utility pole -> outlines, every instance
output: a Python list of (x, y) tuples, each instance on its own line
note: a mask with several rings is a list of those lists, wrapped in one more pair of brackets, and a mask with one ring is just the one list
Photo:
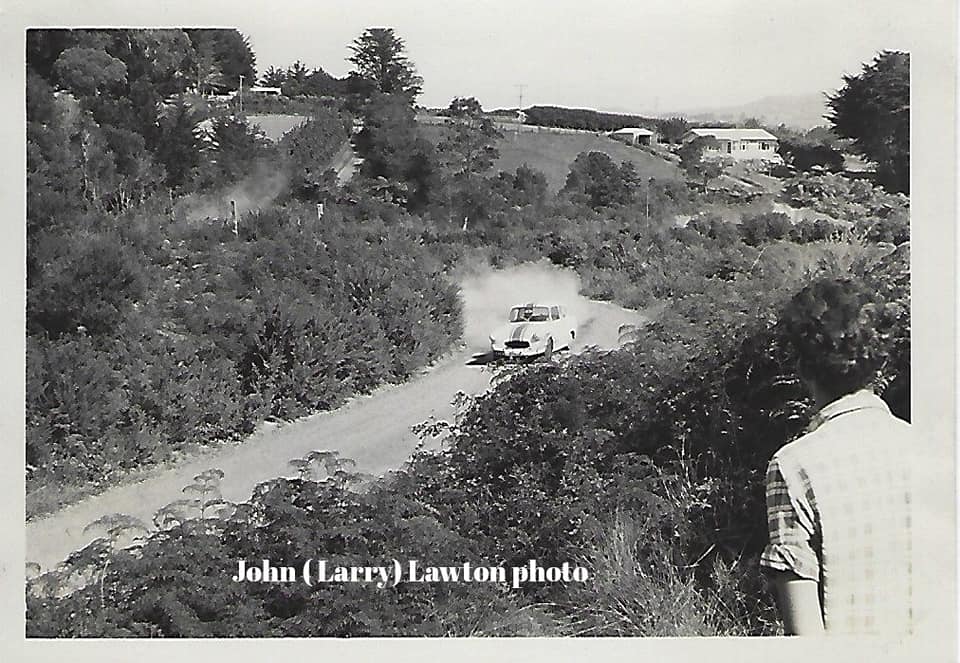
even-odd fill
[(239, 223), (236, 204), (236, 200), (231, 200), (230, 203), (231, 210), (230, 214), (234, 232), (235, 236), (239, 237)]
[(649, 219), (649, 205), (650, 189), (652, 185), (655, 181), (655, 178), (651, 177), (647, 181), (645, 192), (645, 215), (646, 219)]
[(520, 126), (522, 123), (522, 107), (523, 91), (527, 84), (516, 84), (515, 87), (518, 88), (519, 96), (517, 115), (518, 124), (516, 132), (518, 136), (520, 132)]
[(239, 111), (241, 115), (243, 112), (243, 75), (239, 75)]

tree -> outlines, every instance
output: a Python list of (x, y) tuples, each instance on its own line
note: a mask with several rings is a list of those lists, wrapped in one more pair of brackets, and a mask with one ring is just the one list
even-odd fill
[(211, 29), (205, 28), (185, 30), (196, 52), (196, 61), (192, 63), (191, 71), (194, 78), (198, 78), (201, 85), (221, 84), (229, 90), (239, 89), (239, 80), (241, 75), (250, 86), (256, 79), (255, 56), (246, 37), (234, 29)]
[(778, 144), (778, 153), (783, 157), (785, 162), (802, 171), (809, 171), (815, 166), (819, 166), (830, 172), (837, 172), (843, 169), (844, 160), (842, 153), (828, 145), (803, 138), (799, 139), (781, 138)]
[(421, 92), (423, 81), (405, 54), (405, 42), (395, 34), (393, 28), (368, 28), (349, 47), (353, 54), (348, 60), (356, 67), (351, 73), (372, 82), (375, 88), (381, 93), (402, 96), (411, 104)]
[(455, 97), (451, 102), (446, 112), (449, 117), (473, 117), (482, 114), (482, 107), (480, 103), (476, 98), (472, 97), (465, 98)]
[(689, 122), (680, 116), (657, 121), (657, 128), (661, 142), (679, 143), (690, 128)]
[(260, 81), (260, 85), (271, 87), (281, 87), (286, 80), (286, 71), (270, 66), (262, 75)]
[(181, 100), (177, 101), (164, 107), (159, 118), (159, 141), (156, 153), (156, 157), (166, 170), (166, 184), (173, 188), (183, 187), (192, 181), (200, 162), (201, 144), (197, 136), (198, 116), (190, 106)]
[(197, 94), (202, 94), (206, 91), (210, 92), (217, 87), (223, 86), (225, 82), (224, 76), (217, 60), (213, 43), (209, 40), (199, 40), (196, 44), (194, 60), (192, 64), (192, 75), (196, 78)]
[(234, 184), (252, 172), (260, 160), (265, 160), (273, 148), (264, 137), (242, 117), (222, 116), (212, 119), (211, 134), (213, 141), (212, 149), (209, 150), (211, 159), (202, 170), (200, 174), (200, 186), (204, 188)]
[(176, 29), (152, 29), (148, 30), (128, 30), (126, 38), (118, 37), (108, 51), (126, 63), (128, 70), (128, 79), (132, 86), (135, 81), (148, 82), (157, 89), (160, 97), (165, 97), (183, 92), (195, 79), (190, 64), (195, 55), (192, 44), (184, 31)]
[(436, 158), (434, 146), (419, 134), (413, 110), (405, 96), (375, 93), (363, 110), (364, 127), (355, 137), (356, 150), (363, 158), (361, 174), (372, 180), (382, 177), (388, 183), (390, 194), (395, 202), (405, 205), (411, 212), (420, 209), (429, 202), (431, 189), (436, 185)]
[(127, 81), (127, 66), (101, 49), (74, 47), (66, 50), (60, 55), (54, 65), (54, 72), (62, 85), (79, 96), (94, 96), (113, 85)]
[(910, 153), (910, 54), (897, 51), (883, 51), (858, 75), (844, 75), (844, 86), (833, 95), (828, 95), (828, 104), (832, 111), (828, 118), (839, 136), (853, 139), (854, 148), (878, 164), (878, 180), (888, 191), (909, 193)]
[(618, 167), (607, 154), (595, 151), (582, 153), (576, 158), (572, 165), (561, 193), (569, 195), (576, 199), (581, 199), (594, 209), (614, 205), (623, 205), (631, 202), (639, 179), (632, 163), (624, 162)]
[(31, 28), (26, 31), (26, 61), (29, 69), (48, 80), (53, 80), (53, 67), (61, 53), (69, 47), (77, 45), (77, 35), (79, 31), (63, 29), (43, 29)]
[(709, 136), (702, 136), (688, 142), (680, 149), (679, 153), (681, 160), (680, 165), (689, 178), (702, 182), (705, 189), (710, 179), (718, 177), (722, 172), (722, 168), (718, 162), (712, 160), (704, 159), (704, 150), (716, 147), (716, 140)]
[(298, 59), (292, 66), (288, 68), (282, 85), (284, 94), (288, 96), (301, 96), (304, 92), (304, 85), (311, 73), (309, 69)]
[(448, 210), (463, 220), (465, 230), (470, 219), (485, 214), (490, 202), (489, 192), (484, 177), (499, 156), (496, 141), (503, 136), (488, 118), (480, 115), (481, 104), (472, 97), (468, 99), (454, 99), (450, 106), (452, 121), (446, 128), (444, 137), (437, 144), (437, 153)]
[(59, 99), (55, 98), (52, 89), (44, 79), (31, 71), (26, 77), (26, 134), (27, 220), (28, 236), (33, 236), (38, 229), (64, 220), (69, 212), (76, 211), (79, 202), (83, 201), (81, 193), (81, 179), (75, 156), (71, 151), (72, 125), (70, 117), (78, 114), (76, 101), (68, 95), (61, 95)]
[(303, 87), (303, 94), (310, 96), (333, 96), (341, 94), (343, 92), (345, 85), (343, 81), (332, 76), (326, 72), (321, 68), (317, 68), (310, 73), (304, 82)]
[(516, 169), (515, 173), (502, 171), (497, 174), (493, 184), (494, 190), (502, 196), (506, 204), (517, 207), (523, 207), (528, 205), (539, 206), (546, 200), (548, 186), (546, 178), (542, 173), (532, 168), (528, 164), (524, 163)]

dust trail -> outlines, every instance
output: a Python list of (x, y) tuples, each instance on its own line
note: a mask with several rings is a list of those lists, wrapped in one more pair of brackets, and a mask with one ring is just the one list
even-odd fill
[(180, 199), (175, 206), (175, 217), (194, 222), (210, 219), (226, 220), (230, 218), (230, 201), (236, 201), (237, 213), (240, 217), (249, 212), (269, 207), (287, 187), (287, 177), (282, 170), (261, 163), (253, 173), (234, 185), (206, 194), (190, 194)]
[(469, 349), (482, 350), (488, 349), (489, 343), (488, 336), (492, 329), (506, 322), (509, 309), (515, 305), (541, 301), (567, 307), (568, 313), (576, 317), (581, 326), (589, 324), (595, 314), (591, 302), (580, 295), (580, 277), (572, 270), (556, 266), (544, 260), (536, 263), (528, 263), (504, 269), (473, 266), (461, 280), (461, 295), (464, 306), (464, 340)]

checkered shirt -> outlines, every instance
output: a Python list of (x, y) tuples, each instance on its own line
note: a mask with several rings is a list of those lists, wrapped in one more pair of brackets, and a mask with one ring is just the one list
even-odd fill
[(789, 572), (818, 582), (825, 629), (830, 633), (883, 634), (910, 633), (912, 617), (911, 500), (911, 427), (892, 415), (882, 399), (866, 390), (844, 396), (823, 408), (803, 436), (781, 448), (770, 461), (766, 479), (766, 489), (769, 542), (761, 558), (762, 567)]

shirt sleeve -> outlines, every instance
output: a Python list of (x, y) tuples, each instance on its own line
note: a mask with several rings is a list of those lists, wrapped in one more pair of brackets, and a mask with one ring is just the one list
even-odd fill
[(789, 464), (785, 467), (783, 461), (775, 456), (769, 464), (766, 477), (766, 498), (769, 542), (761, 557), (760, 566), (779, 571), (790, 571), (803, 578), (820, 581), (820, 563), (814, 544), (816, 529), (814, 514), (808, 495), (808, 487), (798, 472), (790, 471)]

